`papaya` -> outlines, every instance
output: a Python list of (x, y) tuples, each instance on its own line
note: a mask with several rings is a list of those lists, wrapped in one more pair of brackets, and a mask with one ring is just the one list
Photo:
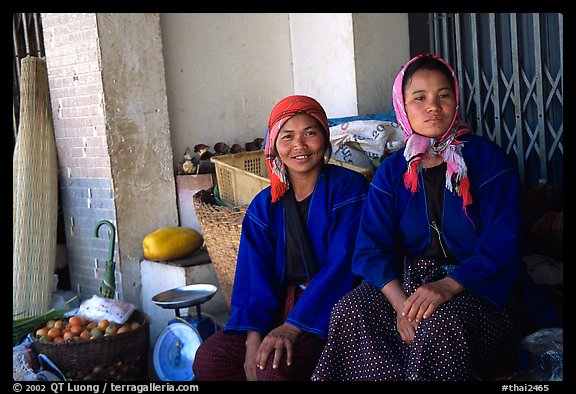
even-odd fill
[(155, 261), (162, 260), (173, 260), (185, 257), (191, 254), (202, 246), (203, 242), (202, 236), (194, 229), (187, 227), (168, 226), (159, 229), (145, 236), (142, 242), (143, 252), (146, 259)]

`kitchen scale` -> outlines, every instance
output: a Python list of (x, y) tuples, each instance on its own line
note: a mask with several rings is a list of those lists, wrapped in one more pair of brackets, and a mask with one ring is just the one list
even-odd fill
[[(154, 346), (153, 361), (155, 371), (160, 381), (192, 381), (195, 377), (192, 368), (196, 352), (200, 344), (219, 329), (211, 317), (201, 315), (201, 304), (211, 299), (217, 291), (217, 287), (210, 284), (195, 284), (169, 290), (155, 295), (152, 300), (155, 304), (165, 309), (175, 309), (175, 318), (169, 321), (168, 324), (160, 334)], [(187, 308), (196, 306), (196, 316), (189, 315), (181, 316), (180, 308)]]

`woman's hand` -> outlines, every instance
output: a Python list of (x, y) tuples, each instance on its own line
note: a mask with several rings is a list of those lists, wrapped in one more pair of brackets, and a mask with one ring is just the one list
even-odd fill
[(381, 292), (387, 299), (396, 312), (397, 318), (397, 329), (403, 341), (408, 344), (413, 343), (418, 322), (413, 321), (409, 321), (406, 317), (402, 315), (404, 304), (407, 299), (407, 295), (403, 291), (399, 281), (395, 279), (389, 282), (381, 288)]
[(293, 349), (295, 341), (302, 332), (302, 330), (294, 326), (287, 323), (284, 324), (274, 329), (263, 339), (256, 356), (256, 365), (261, 369), (265, 368), (268, 357), (273, 353), (273, 368), (278, 368), (283, 353), (286, 352), (286, 363), (289, 367), (292, 363)]
[(246, 346), (246, 350), (244, 366), (244, 370), (248, 381), (257, 381), (257, 364), (256, 359), (257, 353), (261, 343), (261, 337), (259, 333), (252, 331), (247, 332)]
[(403, 341), (407, 344), (412, 344), (414, 340), (415, 333), (419, 322), (414, 321), (410, 321), (405, 317), (400, 314), (397, 314), (397, 329)]
[(409, 322), (414, 322), (418, 323), (423, 319), (429, 318), (440, 305), (448, 301), (460, 292), (464, 291), (464, 287), (454, 280), (448, 277), (420, 286), (404, 303), (402, 310), (402, 316), (406, 317)]

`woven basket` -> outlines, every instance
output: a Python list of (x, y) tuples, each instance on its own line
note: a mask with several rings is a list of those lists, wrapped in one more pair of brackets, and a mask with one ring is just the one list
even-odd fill
[(34, 341), (31, 346), (35, 354), (44, 354), (71, 380), (147, 380), (147, 368), (149, 340), (149, 320), (143, 312), (135, 310), (129, 320), (141, 323), (138, 328), (122, 333), (89, 340), (83, 340), (74, 342), (60, 343)]
[(196, 214), (202, 231), (205, 244), (219, 282), (219, 287), (229, 308), (239, 246), (242, 221), (248, 205), (232, 208), (216, 205), (213, 189), (201, 190), (193, 196), (193, 201)]

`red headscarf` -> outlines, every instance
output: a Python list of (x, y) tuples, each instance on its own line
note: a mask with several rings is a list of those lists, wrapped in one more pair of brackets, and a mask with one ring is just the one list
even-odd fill
[(284, 98), (275, 105), (271, 112), (268, 123), (268, 132), (266, 138), (264, 151), (265, 155), (267, 168), (270, 175), (272, 202), (275, 202), (281, 198), (288, 188), (288, 178), (285, 165), (277, 154), (275, 144), (279, 131), (286, 121), (297, 114), (304, 113), (314, 117), (318, 120), (323, 127), (327, 135), (329, 134), (328, 120), (325, 112), (322, 106), (314, 99), (310, 97), (301, 95), (293, 95)]

